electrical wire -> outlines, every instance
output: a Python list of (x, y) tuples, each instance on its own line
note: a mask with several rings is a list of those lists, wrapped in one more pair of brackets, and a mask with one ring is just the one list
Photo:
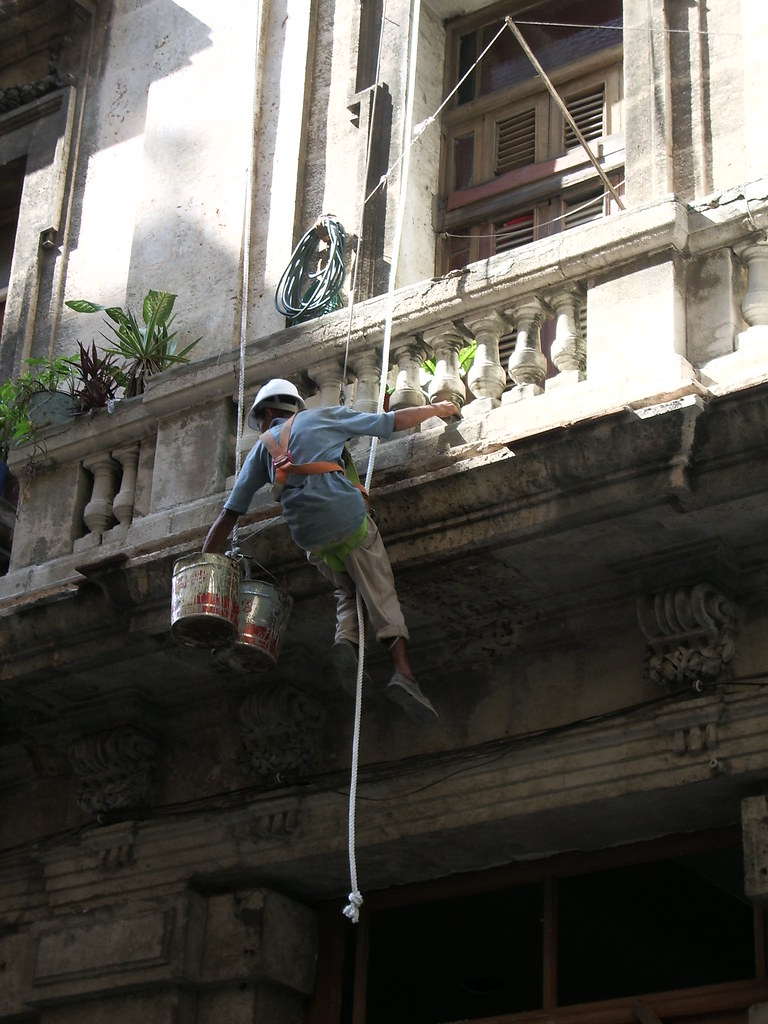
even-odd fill
[[(299, 241), (277, 286), (274, 302), (278, 312), (289, 320), (289, 325), (300, 323), (340, 308), (340, 293), (345, 276), (344, 255), (346, 235), (342, 223), (332, 216), (323, 216)], [(324, 231), (329, 248), (327, 257), (319, 262), (317, 255)]]
[[(454, 760), (458, 757), (470, 762), (413, 789), (380, 796), (358, 794), (358, 799), (368, 802), (383, 803), (402, 800), (430, 789), (460, 775), (475, 771), (510, 756), (524, 747), (546, 741), (557, 736), (634, 714), (653, 707), (679, 702), (687, 695), (726, 690), (742, 686), (760, 688), (768, 687), (768, 670), (708, 684), (700, 680), (691, 686), (652, 698), (541, 729), (493, 740), (475, 747), (445, 752), (442, 758)], [(233, 810), (248, 806), (265, 792), (273, 789), (267, 784), (258, 784), (169, 804), (156, 806), (142, 814), (134, 814), (129, 818), (110, 817), (108, 822), (121, 821), (143, 822), (195, 815), (212, 809)], [(89, 822), (0, 849), (0, 857), (15, 855), (101, 829), (105, 822)], [(337, 773), (324, 779), (316, 775), (293, 780), (291, 784), (294, 789), (324, 791), (347, 798), (350, 791), (326, 785), (331, 777), (339, 777)], [(366, 765), (369, 785), (379, 783), (372, 776), (380, 774), (382, 780), (391, 781), (394, 776), (392, 762)], [(424, 758), (398, 762), (397, 779), (425, 771)]]
[[(622, 33), (634, 31), (647, 32), (647, 25), (589, 24), (526, 20), (514, 19), (518, 25), (524, 25), (547, 28), (567, 28), (614, 31)], [(730, 32), (676, 28), (666, 27), (662, 30), (668, 34), (698, 35), (728, 38), (732, 37), (743, 38), (743, 32)]]
[[(566, 218), (598, 204), (602, 204), (610, 194), (606, 191), (570, 208), (567, 213), (560, 214), (546, 221), (541, 221), (537, 223), (538, 230), (548, 227), (566, 219)], [(440, 235), (444, 238), (465, 238), (492, 239), (496, 237), (496, 233), (485, 234), (465, 233), (447, 231), (443, 231)], [(621, 188), (624, 184), (624, 180), (618, 182), (617, 188)]]

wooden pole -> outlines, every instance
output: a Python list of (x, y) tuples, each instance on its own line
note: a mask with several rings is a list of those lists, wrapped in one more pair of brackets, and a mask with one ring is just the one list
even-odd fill
[(614, 199), (620, 210), (624, 211), (625, 207), (621, 198), (590, 148), (588, 143), (574, 120), (567, 107), (511, 17), (507, 16), (505, 22), (548, 89), (558, 107), (586, 153), (606, 188)]

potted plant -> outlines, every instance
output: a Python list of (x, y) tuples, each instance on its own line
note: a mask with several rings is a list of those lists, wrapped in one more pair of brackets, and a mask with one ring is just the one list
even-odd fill
[(142, 327), (131, 310), (117, 307), (105, 307), (87, 300), (70, 300), (65, 303), (69, 308), (82, 313), (105, 312), (107, 320), (107, 325), (117, 338), (116, 343), (107, 335), (101, 335), (115, 346), (104, 349), (106, 353), (122, 358), (124, 362), (119, 371), (126, 398), (143, 393), (147, 378), (176, 365), (189, 362), (188, 354), (200, 339), (187, 344), (183, 349), (177, 350), (176, 332), (169, 330), (175, 317), (172, 311), (177, 296), (170, 292), (150, 290), (142, 302)]
[(114, 355), (100, 356), (94, 341), (88, 349), (78, 341), (79, 351), (77, 359), (73, 361), (73, 394), (78, 412), (90, 412), (96, 409), (105, 407), (116, 398), (116, 391), (123, 381)]
[(8, 481), (13, 479), (8, 468), (8, 460), (11, 449), (25, 443), (33, 443), (39, 449), (35, 436), (35, 426), (30, 417), (28, 407), (28, 373), (19, 377), (9, 379), (0, 384), (0, 496), (7, 492)]
[(76, 411), (76, 405), (73, 394), (73, 359), (65, 356), (59, 356), (48, 359), (38, 357), (25, 360), (30, 369), (15, 379), (15, 384), (18, 391), (18, 400), (25, 406), (28, 417), (35, 428), (68, 422), (73, 418)]
[(7, 464), (10, 448), (16, 440), (20, 427), (20, 420), (17, 402), (17, 394), (13, 381), (8, 380), (0, 384), (0, 497), (3, 492), (8, 470)]
[(41, 428), (71, 422), (78, 409), (74, 388), (78, 365), (71, 357), (57, 356), (49, 359), (37, 357), (26, 360), (27, 370), (15, 377), (7, 379), (0, 386), (0, 462), (6, 468), (10, 449), (25, 443), (34, 444), (34, 453), (45, 453), (45, 446), (37, 441), (36, 433)]

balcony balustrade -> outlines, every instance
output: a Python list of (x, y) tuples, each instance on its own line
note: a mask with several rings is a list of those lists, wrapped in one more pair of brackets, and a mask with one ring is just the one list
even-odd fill
[[(445, 458), (457, 460), (518, 438), (578, 421), (684, 394), (715, 394), (768, 376), (768, 186), (760, 181), (746, 189), (689, 207), (669, 197), (397, 292), (387, 377), (390, 409), (448, 399), (463, 407), (462, 446)], [(30, 466), (24, 449), (12, 453), (11, 468), (21, 479), (21, 493), (8, 574), (0, 582), (0, 597), (42, 590), (75, 578), (83, 558), (199, 541), (233, 480), (238, 357), (235, 351), (152, 379), (144, 395), (77, 421), (67, 430), (46, 437), (47, 457)], [(341, 394), (358, 410), (375, 410), (380, 389), (385, 298), (381, 297), (309, 322), (248, 344), (245, 355), (247, 394), (272, 375), (296, 379), (313, 405), (336, 405)], [(459, 352), (471, 338), (476, 341), (475, 359), (465, 376), (460, 369)], [(424, 386), (421, 367), (426, 357), (434, 358), (435, 373)], [(542, 347), (542, 326), (551, 323), (549, 361)], [(267, 497), (260, 515), (278, 514)], [(348, 330), (347, 380), (342, 379)]]

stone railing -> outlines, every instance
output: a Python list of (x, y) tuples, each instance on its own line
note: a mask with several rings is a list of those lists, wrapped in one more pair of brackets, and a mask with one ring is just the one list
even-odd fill
[[(397, 292), (387, 373), (390, 409), (448, 398), (463, 406), (466, 446), (497, 433), (503, 440), (687, 393), (715, 392), (768, 375), (768, 183), (761, 182), (691, 208), (667, 198)], [(81, 558), (102, 547), (107, 552), (145, 551), (201, 537), (233, 479), (238, 359), (236, 353), (194, 364), (152, 379), (144, 396), (119, 404), (113, 416), (103, 411), (46, 440), (48, 458), (25, 480), (25, 454), (15, 452), (10, 466), (24, 480), (8, 576), (0, 582), (0, 597), (72, 577)], [(313, 404), (336, 404), (343, 384), (354, 407), (375, 410), (380, 389), (386, 296), (361, 304), (249, 343), (245, 353), (247, 394), (272, 375), (295, 379)], [(471, 338), (478, 342), (474, 361), (465, 377), (459, 369), (459, 351)], [(434, 357), (436, 369), (425, 391), (419, 368), (426, 356)], [(542, 325), (551, 321), (549, 363), (541, 346)], [(347, 345), (347, 381), (342, 380)]]

